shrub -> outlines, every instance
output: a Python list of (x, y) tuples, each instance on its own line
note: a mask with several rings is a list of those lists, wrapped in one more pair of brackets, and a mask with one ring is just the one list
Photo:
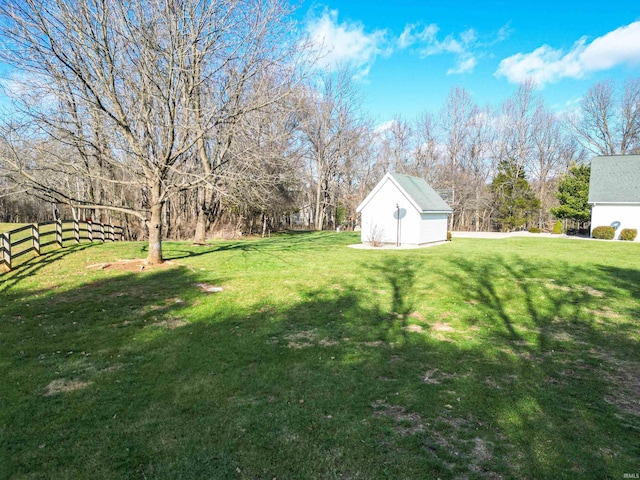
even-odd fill
[(447, 231), (447, 236), (446, 240), (449, 241), (451, 241), (452, 237), (451, 231)]
[(368, 236), (369, 242), (372, 247), (382, 247), (384, 243), (383, 241), (384, 237), (384, 232), (381, 228), (376, 225), (372, 225)]
[(541, 233), (541, 229), (537, 227), (530, 227), (528, 230), (529, 233)]
[(563, 232), (562, 226), (562, 222), (559, 220), (557, 220), (554, 225), (552, 230), (552, 234), (562, 234)]
[(610, 226), (598, 226), (593, 229), (592, 233), (592, 237), (596, 239), (612, 240), (615, 235), (615, 229)]
[(637, 229), (630, 229), (624, 228), (626, 229), (622, 229), (619, 238), (624, 241), (634, 241), (637, 235)]

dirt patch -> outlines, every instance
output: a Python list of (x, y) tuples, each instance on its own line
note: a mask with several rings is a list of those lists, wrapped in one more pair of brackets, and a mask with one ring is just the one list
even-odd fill
[(455, 375), (446, 373), (436, 368), (437, 369), (429, 370), (423, 375), (423, 382), (430, 384), (440, 384), (442, 380), (444, 380), (457, 377)]
[(599, 298), (604, 297), (605, 293), (590, 286), (576, 286), (576, 287), (561, 285), (557, 285), (553, 283), (548, 283), (544, 285), (547, 288), (564, 292), (576, 292), (585, 293), (588, 295)]
[(607, 402), (617, 406), (621, 410), (627, 413), (640, 417), (640, 364), (636, 362), (618, 360), (612, 363), (616, 366), (614, 370), (605, 374), (605, 377), (611, 386), (609, 394), (604, 397)]
[(45, 396), (52, 396), (57, 394), (69, 392), (83, 389), (89, 386), (93, 382), (87, 382), (79, 380), (63, 379), (57, 379), (52, 381), (47, 385), (46, 389)]
[(424, 333), (424, 329), (422, 326), (413, 324), (411, 324), (404, 327), (406, 331), (410, 332), (419, 333)]
[(601, 291), (589, 286), (585, 286), (582, 290), (589, 295), (600, 298), (604, 296), (604, 292)]
[(316, 343), (317, 339), (317, 335), (314, 331), (310, 330), (311, 331), (303, 331), (290, 334), (285, 336), (285, 338), (287, 341), (287, 347), (297, 349), (312, 347)]
[(492, 458), (491, 449), (492, 443), (477, 437), (473, 439), (474, 445), (473, 450), (471, 454), (478, 464), (479, 463), (486, 462)]
[(142, 259), (130, 259), (126, 260), (117, 260), (113, 262), (108, 262), (89, 265), (85, 268), (92, 270), (109, 270), (133, 272), (139, 272), (160, 269), (164, 269), (178, 266), (177, 263), (170, 261), (164, 261), (163, 263), (154, 265), (148, 264)]
[(338, 344), (337, 341), (324, 338), (319, 338), (319, 336), (315, 330), (308, 330), (294, 333), (287, 335), (284, 337), (287, 342), (287, 347), (297, 349), (307, 348), (315, 346), (330, 347)]
[(161, 321), (159, 321), (147, 326), (151, 327), (155, 327), (164, 328), (172, 330), (185, 326), (187, 322), (181, 318), (177, 317), (172, 317)]
[(386, 417), (392, 419), (395, 423), (393, 430), (400, 435), (403, 436), (413, 435), (424, 430), (422, 420), (419, 414), (406, 412), (406, 411), (403, 407), (396, 405), (390, 405), (382, 400), (377, 400), (371, 405), (375, 410), (372, 417)]
[(432, 330), (440, 332), (451, 332), (455, 331), (453, 327), (452, 328), (450, 324), (443, 322), (437, 321), (432, 325), (431, 326), (431, 330)]
[(419, 321), (421, 322), (425, 322), (426, 320), (426, 319), (420, 312), (416, 311), (414, 311), (408, 315), (408, 317)]
[(197, 286), (202, 292), (209, 293), (218, 293), (223, 291), (223, 287), (218, 286), (214, 286), (206, 283), (196, 283), (195, 286)]

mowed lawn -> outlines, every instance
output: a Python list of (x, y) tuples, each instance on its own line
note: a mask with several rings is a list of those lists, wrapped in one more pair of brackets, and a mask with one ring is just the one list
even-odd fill
[(90, 479), (274, 479), (623, 478), (640, 472), (640, 244), (533, 237), (492, 240), (457, 239), (447, 244), (419, 250), (355, 250), (346, 246), (359, 241), (357, 233), (289, 233), (266, 239), (220, 242), (199, 248), (186, 243), (165, 243), (165, 256), (174, 263), (166, 268), (143, 268), (112, 261), (145, 257), (145, 243), (83, 244), (45, 255), (0, 276), (0, 478)]

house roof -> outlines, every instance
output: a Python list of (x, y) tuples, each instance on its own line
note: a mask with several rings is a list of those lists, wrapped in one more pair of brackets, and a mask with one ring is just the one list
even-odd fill
[(431, 212), (453, 212), (450, 207), (424, 179), (416, 177), (394, 173), (387, 173), (365, 199), (357, 208), (357, 212), (360, 212), (388, 179), (407, 197), (417, 210), (422, 213)]
[(588, 202), (592, 204), (601, 203), (640, 203), (640, 155), (615, 155), (611, 156), (601, 156), (593, 158), (591, 162), (591, 169)]

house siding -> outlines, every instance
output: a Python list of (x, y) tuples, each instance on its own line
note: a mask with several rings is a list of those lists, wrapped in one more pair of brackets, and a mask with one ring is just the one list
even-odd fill
[[(615, 239), (619, 239), (620, 231), (625, 228), (632, 229), (637, 229), (640, 233), (640, 204), (615, 204), (597, 205), (592, 206), (591, 229), (600, 226), (610, 226), (615, 222), (620, 222), (620, 227), (616, 230)], [(640, 242), (640, 235), (634, 240)]]

